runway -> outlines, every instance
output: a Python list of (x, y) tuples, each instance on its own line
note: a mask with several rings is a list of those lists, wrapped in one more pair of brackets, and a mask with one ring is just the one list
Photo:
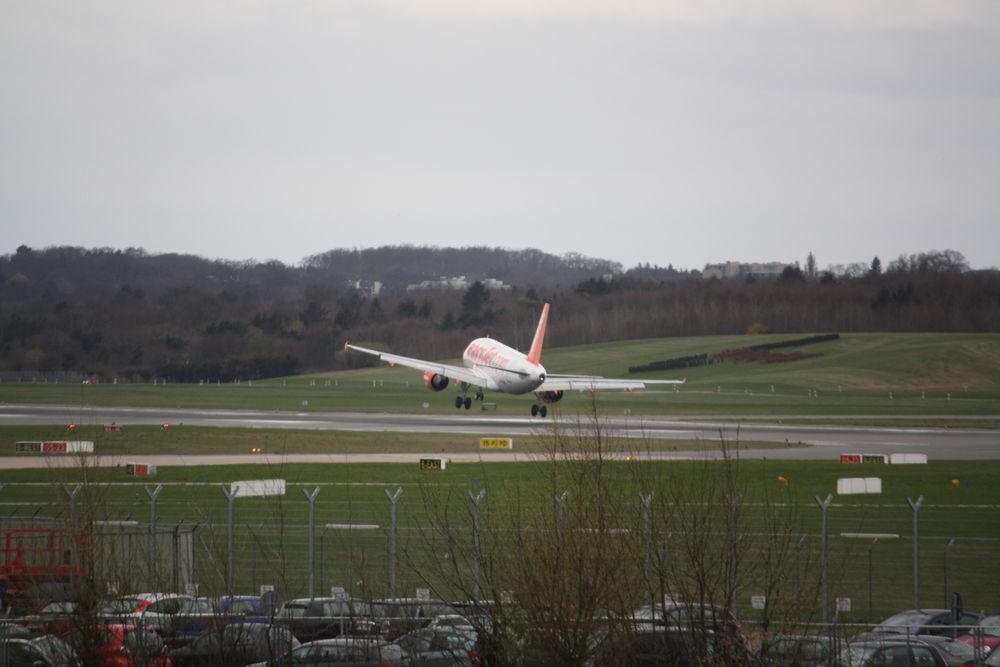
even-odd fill
[[(1000, 459), (1000, 431), (985, 429), (954, 429), (765, 423), (756, 418), (741, 422), (712, 418), (646, 417), (605, 417), (599, 426), (610, 435), (633, 438), (701, 440), (714, 443), (724, 437), (730, 444), (740, 441), (787, 443), (789, 447), (739, 451), (742, 458), (832, 460), (842, 453), (888, 454), (897, 453), (923, 453), (931, 460)], [(426, 414), (268, 412), (260, 411), (94, 407), (8, 404), (0, 406), (0, 425), (81, 424), (157, 425), (164, 423), (209, 427), (343, 430), (381, 432), (446, 433), (498, 436), (540, 435), (558, 428), (575, 432), (592, 429), (593, 424), (568, 418), (548, 419), (494, 416), (461, 412), (452, 415)], [(414, 461), (420, 454), (345, 454), (332, 452), (328, 455), (288, 455), (284, 457), (249, 455), (192, 455), (176, 456), (136, 455), (129, 460), (161, 465), (213, 465), (268, 462), (358, 461)], [(527, 460), (532, 457), (517, 452), (449, 454), (451, 460)], [(52, 458), (0, 456), (0, 469), (52, 464)], [(692, 458), (718, 456), (718, 452), (673, 451), (656, 455), (663, 458)], [(98, 464), (115, 465), (96, 456)]]

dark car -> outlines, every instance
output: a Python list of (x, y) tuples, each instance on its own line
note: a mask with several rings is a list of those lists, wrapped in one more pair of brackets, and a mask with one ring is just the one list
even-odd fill
[(415, 598), (391, 598), (372, 601), (371, 607), (374, 618), (378, 626), (379, 634), (390, 641), (404, 634), (428, 625), (434, 617), (444, 614), (452, 614), (456, 613), (455, 609), (447, 603), (439, 600), (430, 600)]
[(0, 637), (0, 664), (4, 667), (69, 667), (80, 665), (79, 658), (70, 646), (52, 635), (43, 635), (33, 639), (6, 636)]
[(916, 639), (925, 643), (934, 648), (949, 667), (957, 667), (974, 662), (975, 658), (975, 649), (967, 644), (956, 639), (939, 635), (918, 635)]
[(294, 636), (303, 642), (307, 642), (347, 635), (366, 635), (375, 633), (376, 625), (372, 618), (372, 612), (368, 603), (358, 600), (335, 598), (302, 598), (287, 601), (282, 605), (275, 616), (275, 622), (288, 628)]
[(187, 645), (170, 651), (169, 656), (175, 667), (200, 666), (241, 667), (249, 663), (272, 660), (283, 655), (299, 645), (298, 641), (286, 627), (251, 622), (221, 626), (208, 631)]
[(828, 664), (832, 651), (832, 643), (829, 637), (809, 635), (776, 635), (762, 644), (759, 653), (760, 658), (765, 664), (783, 667), (815, 667)]
[(759, 665), (759, 660), (742, 646), (723, 636), (717, 636), (711, 632), (693, 632), (689, 630), (661, 629), (639, 629), (627, 630), (608, 637), (596, 651), (592, 663), (593, 667), (698, 667), (702, 665)]
[(956, 623), (953, 619), (953, 611), (945, 609), (928, 609), (926, 610), (910, 610), (898, 613), (884, 620), (872, 628), (869, 634), (873, 635), (882, 634), (899, 634), (912, 636), (921, 635), (952, 635), (954, 630), (956, 635), (963, 635), (982, 618), (977, 614), (966, 612), (960, 614)]
[(0, 637), (0, 664), (4, 667), (61, 667), (60, 663), (54, 662), (28, 639), (11, 637)]
[[(870, 638), (860, 641), (851, 641), (840, 649), (837, 662), (840, 667), (949, 667), (951, 663), (945, 659), (946, 652), (939, 650), (933, 643), (912, 639), (890, 637), (886, 635), (880, 638)], [(959, 664), (972, 666), (971, 660)]]
[(669, 601), (669, 602), (643, 606), (635, 610), (628, 619), (635, 630), (655, 630), (664, 629), (671, 630), (698, 629), (732, 637), (742, 641), (742, 630), (740, 621), (729, 609), (717, 605)]
[(428, 627), (411, 632), (396, 639), (393, 644), (399, 647), (406, 660), (406, 664), (412, 667), (464, 667), (473, 665), (471, 654), (477, 643), (477, 633), (470, 627), (453, 627), (442, 626), (432, 628)]
[(247, 667), (274, 667), (298, 665), (350, 667), (399, 667), (407, 664), (399, 647), (382, 641), (376, 637), (339, 637), (304, 644), (275, 659), (252, 664)]

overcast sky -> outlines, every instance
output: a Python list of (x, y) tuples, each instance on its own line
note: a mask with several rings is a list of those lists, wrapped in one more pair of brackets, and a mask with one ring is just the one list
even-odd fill
[(211, 258), (280, 260), (289, 264), (331, 248), (392, 244), (483, 245), (578, 253), (620, 261), (697, 268), (718, 261), (803, 261), (812, 250), (820, 267), (931, 250), (958, 249), (976, 267), (1000, 266), (1000, 3), (995, 0), (809, 0), (506, 0), (256, 1), (0, 0), (0, 254), (28, 246), (142, 247), (151, 252), (188, 252)]

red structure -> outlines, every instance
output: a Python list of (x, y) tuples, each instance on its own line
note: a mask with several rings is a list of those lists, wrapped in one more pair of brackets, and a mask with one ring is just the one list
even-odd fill
[(6, 580), (8, 591), (15, 591), (42, 581), (69, 581), (72, 576), (83, 576), (89, 542), (87, 534), (80, 531), (74, 534), (67, 528), (4, 528), (0, 533), (0, 579)]

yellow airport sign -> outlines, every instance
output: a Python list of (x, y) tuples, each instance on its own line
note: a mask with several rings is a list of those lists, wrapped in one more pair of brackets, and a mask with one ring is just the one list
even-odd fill
[(512, 438), (480, 438), (480, 449), (512, 449), (513, 445)]

